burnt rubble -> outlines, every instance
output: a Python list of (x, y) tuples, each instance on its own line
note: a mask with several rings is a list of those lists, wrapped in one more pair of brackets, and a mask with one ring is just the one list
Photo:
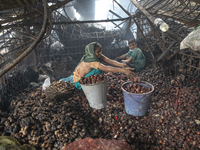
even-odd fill
[(112, 73), (105, 74), (108, 82), (108, 100), (106, 108), (99, 110), (92, 109), (89, 105), (87, 100), (82, 90), (75, 90), (73, 95), (67, 98), (63, 98), (58, 101), (51, 99), (47, 99), (40, 87), (33, 91), (20, 93), (20, 95), (14, 98), (8, 110), (0, 112), (0, 135), (10, 135), (20, 141), (21, 144), (26, 143), (31, 145), (38, 149), (50, 149), (54, 150), (61, 149), (70, 143), (89, 137), (93, 138), (116, 139), (124, 139), (134, 149), (200, 149), (200, 104), (199, 100), (200, 94), (200, 86), (199, 78), (197, 75), (185, 76), (165, 76), (160, 67), (153, 69), (147, 69), (139, 73), (143, 80), (153, 84), (155, 89), (152, 95), (150, 107), (147, 115), (142, 117), (129, 115), (125, 112), (123, 95), (122, 94), (121, 85), (128, 80), (124, 74)]

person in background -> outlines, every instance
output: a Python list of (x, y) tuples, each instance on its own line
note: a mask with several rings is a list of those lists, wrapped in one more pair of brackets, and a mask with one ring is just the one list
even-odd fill
[(119, 57), (118, 57), (114, 59), (118, 61), (121, 60), (121, 62), (125, 63), (129, 66), (135, 68), (135, 72), (139, 72), (145, 68), (145, 59), (146, 59), (140, 48), (137, 47), (137, 44), (135, 40), (134, 39), (130, 39), (128, 42), (129, 49), (128, 53), (124, 54)]
[[(100, 44), (96, 42), (92, 42), (85, 47), (85, 54), (81, 59), (79, 63), (75, 69), (73, 73), (73, 79), (75, 86), (77, 89), (81, 89), (81, 87), (79, 83), (79, 80), (83, 77), (88, 77), (91, 75), (95, 75), (100, 74), (103, 72), (101, 71), (107, 72), (111, 72), (115, 73), (117, 72), (124, 73), (128, 76), (135, 76), (135, 73), (130, 70), (134, 70), (134, 68), (128, 67), (126, 64), (118, 62), (114, 60), (112, 60), (103, 55), (102, 52), (101, 46)], [(112, 65), (112, 66), (109, 66), (102, 64), (105, 63)], [(113, 65), (115, 67), (112, 67)]]

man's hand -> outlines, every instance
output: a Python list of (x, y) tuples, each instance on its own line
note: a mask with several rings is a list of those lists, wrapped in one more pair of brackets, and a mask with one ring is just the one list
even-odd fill
[(123, 64), (123, 68), (127, 68), (129, 66), (125, 63), (121, 63)]
[(132, 78), (138, 75), (137, 74), (137, 73), (132, 72), (131, 70), (135, 68), (130, 69), (128, 68), (124, 68), (124, 72), (127, 76), (128, 78)]
[(134, 71), (135, 69), (136, 68), (132, 68), (128, 66), (126, 67), (124, 68), (126, 69), (130, 69), (128, 70)]
[(123, 63), (123, 68), (133, 70), (135, 70), (135, 68), (130, 67), (125, 63)]
[(122, 63), (128, 63), (127, 60), (121, 60)]

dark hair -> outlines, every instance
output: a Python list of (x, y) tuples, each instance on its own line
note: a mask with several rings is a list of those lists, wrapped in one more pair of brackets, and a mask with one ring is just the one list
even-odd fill
[(98, 43), (97, 42), (94, 46), (94, 51), (99, 47), (100, 47), (102, 46)]
[(135, 40), (134, 39), (130, 39), (128, 42), (128, 45), (134, 42), (135, 43), (137, 44)]

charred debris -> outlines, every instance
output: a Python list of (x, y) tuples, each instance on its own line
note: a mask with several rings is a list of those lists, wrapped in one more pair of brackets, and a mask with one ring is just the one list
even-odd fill
[[(176, 149), (180, 148), (187, 149), (200, 149), (200, 104), (199, 100), (200, 94), (200, 50), (196, 50), (189, 48), (180, 50), (180, 44), (185, 37), (199, 25), (200, 3), (194, 0), (139, 0), (141, 1), (132, 0), (128, 1), (128, 8), (123, 7), (120, 1), (113, 0), (113, 8), (117, 7), (127, 16), (122, 18), (121, 13), (115, 12), (116, 9), (109, 9), (110, 18), (103, 20), (95, 20), (93, 15), (84, 14), (84, 7), (94, 7), (93, 1), (88, 0), (85, 4), (79, 0), (23, 0), (23, 4), (20, 0), (9, 0), (10, 3), (4, 2), (0, 5), (0, 32), (0, 135), (10, 135), (14, 137), (22, 143), (27, 143), (38, 149), (59, 149), (74, 141), (87, 137), (111, 139), (124, 139), (130, 144), (133, 149)], [(152, 99), (152, 103), (148, 115), (144, 117), (134, 117), (126, 115), (124, 108), (123, 97), (120, 85), (128, 80), (123, 74), (106, 74), (108, 81), (108, 106), (106, 109), (95, 111), (90, 108), (83, 93), (75, 89), (71, 84), (58, 82), (59, 79), (64, 78), (72, 74), (73, 70), (76, 66), (84, 53), (85, 45), (94, 41), (99, 42), (102, 46), (103, 50), (103, 54), (112, 59), (127, 52), (127, 40), (131, 38), (135, 38), (139, 47), (145, 55), (147, 61), (145, 70), (141, 71), (139, 74), (144, 80), (154, 85), (155, 89)], [(62, 96), (62, 91), (59, 100), (52, 98), (48, 98), (42, 93), (41, 86), (47, 76), (51, 78), (51, 82), (62, 90), (63, 87), (68, 89), (67, 95)], [(159, 18), (170, 27), (164, 33), (154, 21)], [(111, 31), (98, 24), (102, 22), (110, 23), (115, 26)], [(75, 16), (74, 9), (82, 16), (82, 20), (78, 20)], [(93, 14), (95, 10), (90, 10), (89, 13)]]

